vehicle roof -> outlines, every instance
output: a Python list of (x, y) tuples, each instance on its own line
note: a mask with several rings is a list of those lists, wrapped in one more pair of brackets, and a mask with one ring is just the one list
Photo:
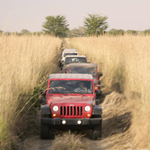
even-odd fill
[(49, 77), (49, 79), (93, 79), (93, 76), (90, 74), (50, 74)]
[(84, 55), (67, 55), (66, 58), (69, 57), (87, 57)]
[(62, 53), (77, 53), (79, 52), (75, 51), (69, 50), (71, 51), (65, 51)]
[(72, 51), (78, 51), (75, 49), (64, 49), (63, 52)]
[(68, 67), (78, 67), (82, 66), (89, 67), (97, 67), (97, 64), (93, 63), (72, 63), (65, 66)]

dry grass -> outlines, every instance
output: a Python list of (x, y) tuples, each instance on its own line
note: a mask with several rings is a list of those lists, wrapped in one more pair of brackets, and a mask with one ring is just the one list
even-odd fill
[(149, 110), (150, 104), (150, 72), (150, 36), (141, 36), (125, 35), (123, 36), (119, 36), (115, 37), (111, 36), (89, 37), (78, 38), (74, 38), (67, 42), (72, 46), (77, 49), (82, 54), (86, 54), (88, 61), (99, 64), (98, 65), (100, 71), (101, 69), (104, 75), (102, 82), (106, 85), (113, 88), (115, 90), (124, 94), (130, 101), (128, 101), (128, 105), (133, 107), (130, 107), (130, 111), (132, 112), (132, 124), (130, 130), (133, 136), (133, 140), (132, 144), (139, 148), (145, 148), (149, 149), (150, 147), (149, 140), (150, 142), (150, 108)]
[(82, 135), (78, 134), (77, 135), (72, 133), (73, 134), (69, 133), (63, 133), (63, 135), (59, 136), (56, 137), (53, 145), (53, 150), (87, 150), (91, 149), (90, 147), (90, 143), (85, 142), (82, 138)]
[[(1, 105), (0, 114), (0, 147), (2, 148), (9, 143), (8, 139), (12, 139), (12, 135), (16, 135), (14, 129), (14, 125), (19, 118), (16, 117), (19, 110), (17, 112), (18, 106), (23, 105), (27, 102), (27, 98), (24, 96), (23, 98), (19, 96), (29, 94), (33, 91), (33, 89), (37, 84), (37, 83), (43, 76), (51, 73), (57, 66), (57, 60), (55, 57), (59, 51), (61, 44), (61, 39), (53, 37), (47, 36), (20, 36), (22, 37), (16, 36), (0, 36), (0, 107)], [(18, 128), (20, 127), (15, 127)]]
[(114, 91), (105, 97), (105, 99), (103, 103), (102, 102), (103, 114), (103, 139), (101, 148), (104, 149), (113, 149), (111, 150), (120, 149), (118, 150), (125, 149), (134, 149), (134, 145), (132, 145), (131, 139), (132, 135), (130, 134), (128, 129), (130, 128), (131, 122), (131, 113), (129, 108), (128, 107), (128, 101), (125, 96)]

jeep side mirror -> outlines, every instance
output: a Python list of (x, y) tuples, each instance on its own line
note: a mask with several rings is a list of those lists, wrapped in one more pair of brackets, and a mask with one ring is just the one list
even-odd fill
[(104, 75), (102, 74), (104, 73), (100, 72), (98, 74), (98, 79), (102, 76)]

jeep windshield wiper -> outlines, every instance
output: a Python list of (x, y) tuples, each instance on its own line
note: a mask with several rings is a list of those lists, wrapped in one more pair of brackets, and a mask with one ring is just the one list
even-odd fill
[(66, 94), (62, 92), (53, 92), (49, 94), (62, 94), (66, 96)]

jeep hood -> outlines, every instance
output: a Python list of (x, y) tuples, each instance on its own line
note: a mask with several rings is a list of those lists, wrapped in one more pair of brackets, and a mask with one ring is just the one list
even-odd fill
[(85, 103), (91, 104), (91, 103), (94, 98), (91, 96), (82, 96), (84, 95), (78, 96), (67, 96), (61, 95), (63, 96), (50, 96), (48, 99), (49, 102), (52, 103), (62, 103), (60, 104), (65, 103), (79, 103), (77, 104), (82, 103), (82, 104)]

